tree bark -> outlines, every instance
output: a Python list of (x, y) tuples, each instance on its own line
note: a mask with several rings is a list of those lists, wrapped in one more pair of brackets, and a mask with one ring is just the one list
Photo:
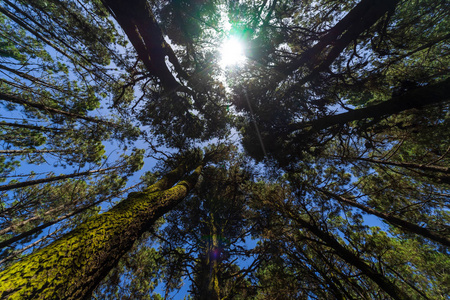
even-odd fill
[[(120, 258), (132, 247), (134, 243), (143, 233), (151, 228), (156, 220), (176, 206), (194, 186), (203, 166), (199, 166), (194, 172), (172, 188), (168, 188), (170, 183), (174, 183), (170, 178), (164, 177), (163, 182), (159, 182), (142, 192), (130, 193), (126, 200), (121, 202), (109, 211), (90, 219), (65, 236), (46, 247), (26, 257), (0, 273), (0, 298), (17, 299), (88, 299), (94, 289), (99, 283), (117, 263)], [(170, 177), (174, 178), (185, 173), (186, 167), (182, 166), (171, 172)]]

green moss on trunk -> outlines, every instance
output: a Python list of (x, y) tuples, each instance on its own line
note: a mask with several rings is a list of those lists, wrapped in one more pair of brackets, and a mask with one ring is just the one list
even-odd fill
[[(92, 218), (50, 245), (14, 264), (0, 274), (0, 298), (15, 299), (83, 299), (89, 298), (93, 290), (115, 265), (118, 261), (132, 246), (137, 239), (154, 224), (154, 222), (180, 202), (194, 185), (202, 168), (198, 167), (193, 174), (170, 189), (160, 190), (168, 186), (173, 179), (168, 180), (167, 176), (163, 178), (164, 182), (159, 182), (142, 192), (132, 193), (123, 201), (107, 212)], [(185, 172), (183, 167), (173, 171), (170, 175), (178, 175)]]

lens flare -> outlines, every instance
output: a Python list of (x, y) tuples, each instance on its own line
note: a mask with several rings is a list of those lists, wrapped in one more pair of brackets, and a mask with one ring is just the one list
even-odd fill
[(221, 58), (220, 65), (224, 67), (237, 64), (242, 62), (245, 60), (244, 49), (243, 45), (241, 41), (235, 37), (230, 37), (224, 41), (220, 49)]

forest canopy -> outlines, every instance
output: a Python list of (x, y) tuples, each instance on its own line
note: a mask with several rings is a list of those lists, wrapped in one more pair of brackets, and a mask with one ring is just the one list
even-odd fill
[(446, 299), (450, 293), (450, 82), (449, 74), (450, 2), (443, 0), (298, 0), (206, 1), (198, 0), (0, 0), (0, 299), (433, 299)]

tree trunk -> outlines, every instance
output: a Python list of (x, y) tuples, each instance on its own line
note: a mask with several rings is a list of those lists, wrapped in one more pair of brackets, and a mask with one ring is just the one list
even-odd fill
[[(357, 39), (361, 33), (367, 30), (371, 27), (381, 18), (387, 13), (394, 10), (399, 0), (362, 0), (341, 20), (334, 26), (328, 30), (326, 34), (311, 48), (307, 50), (295, 61), (290, 64), (283, 72), (288, 75), (303, 65), (307, 65), (313, 73), (307, 76), (308, 79), (303, 79), (302, 82), (306, 81), (320, 72), (326, 70), (330, 65), (349, 44)], [(324, 58), (324, 52), (328, 52)]]
[(328, 196), (333, 198), (342, 203), (344, 203), (360, 209), (367, 213), (374, 215), (384, 220), (390, 224), (400, 228), (408, 232), (423, 236), (445, 246), (450, 247), (450, 239), (435, 232), (426, 228), (422, 227), (394, 216), (384, 213), (383, 213), (352, 200), (343, 197), (322, 189), (313, 188)]
[(82, 119), (86, 121), (97, 123), (104, 124), (115, 127), (117, 127), (117, 125), (111, 122), (106, 121), (93, 117), (85, 116), (78, 114), (65, 111), (47, 106), (43, 104), (26, 100), (18, 96), (19, 95), (7, 94), (0, 91), (0, 100), (2, 100), (22, 105), (26, 107), (31, 107), (49, 113), (53, 113), (63, 115), (74, 118)]
[(53, 128), (49, 127), (39, 126), (28, 124), (12, 123), (4, 122), (0, 122), (0, 126), (5, 126), (12, 127), (23, 128), (40, 131), (45, 132), (61, 132), (68, 131), (68, 129), (60, 128)]
[(342, 125), (354, 121), (362, 120), (370, 118), (380, 119), (392, 115), (397, 114), (406, 110), (417, 108), (421, 108), (429, 105), (447, 102), (450, 98), (450, 78), (441, 82), (412, 90), (401, 95), (375, 105), (370, 106), (340, 114), (328, 116), (308, 122), (304, 122), (290, 125), (288, 131), (293, 132), (300, 130), (304, 130), (306, 134), (312, 134), (337, 125)]
[(0, 273), (0, 298), (19, 299), (89, 299), (93, 290), (117, 263), (122, 256), (133, 246), (134, 242), (162, 216), (169, 211), (181, 201), (195, 184), (203, 166), (198, 166), (194, 173), (173, 187), (169, 188), (175, 183), (173, 179), (185, 173), (186, 167), (180, 166), (158, 182), (142, 192), (130, 193), (126, 199), (107, 212), (90, 219), (74, 230), (48, 246), (26, 257)]
[(390, 161), (374, 159), (373, 158), (353, 157), (340, 157), (336, 156), (334, 157), (343, 158), (349, 160), (355, 160), (369, 162), (379, 164), (394, 166), (399, 166), (397, 167), (416, 169), (424, 171), (428, 171), (445, 173), (450, 174), (450, 167), (446, 167), (434, 165), (426, 164), (420, 164), (405, 162)]
[(213, 212), (211, 215), (208, 225), (209, 234), (207, 237), (208, 239), (206, 243), (205, 252), (203, 256), (200, 260), (201, 266), (201, 270), (199, 275), (200, 281), (199, 295), (198, 300), (220, 300), (220, 288), (218, 275), (219, 269), (220, 254), (219, 241), (219, 233), (216, 225), (214, 219)]
[(293, 212), (287, 210), (289, 217), (299, 223), (300, 226), (308, 230), (324, 242), (326, 245), (335, 250), (335, 253), (346, 262), (360, 270), (363, 274), (372, 280), (384, 291), (394, 299), (398, 300), (411, 299), (408, 295), (401, 290), (385, 276), (374, 269), (365, 261), (341, 244), (330, 234), (322, 230), (316, 225), (302, 219), (301, 217), (295, 216)]
[(19, 182), (0, 186), (0, 191), (4, 191), (9, 190), (26, 187), (28, 186), (35, 185), (43, 183), (47, 183), (76, 177), (89, 175), (97, 173), (102, 173), (109, 170), (115, 169), (118, 167), (110, 167), (112, 168), (107, 168), (103, 169), (93, 170), (65, 175), (55, 176), (41, 179), (31, 180), (23, 182)]
[(57, 150), (51, 149), (16, 149), (14, 150), (0, 150), (0, 155), (8, 155), (15, 156), (27, 154), (44, 153), (73, 153), (77, 151), (74, 149)]
[(166, 93), (171, 93), (177, 91), (188, 91), (174, 78), (165, 61), (167, 55), (177, 71), (178, 75), (187, 76), (182, 69), (180, 64), (172, 50), (169, 44), (165, 42), (162, 32), (152, 12), (148, 2), (144, 0), (129, 1), (119, 0), (101, 0), (124, 31), (138, 54), (139, 58), (144, 64), (149, 72), (160, 79)]
[[(415, 169), (420, 170), (425, 172), (414, 171), (419, 175), (431, 179), (435, 182), (439, 184), (443, 183), (446, 184), (450, 184), (450, 168), (448, 167), (424, 164), (419, 164), (403, 162), (388, 161), (384, 160), (380, 160), (368, 158), (348, 158), (352, 160), (357, 160), (369, 162), (378, 164), (383, 165), (396, 166), (408, 169)], [(433, 174), (425, 173), (426, 172), (434, 172)], [(446, 173), (444, 174), (438, 174), (440, 173)]]
[[(97, 201), (75, 210), (67, 213), (52, 220), (44, 223), (31, 229), (21, 233), (6, 240), (0, 242), (0, 249), (8, 246), (15, 242), (30, 236), (61, 221), (83, 212), (101, 203), (112, 199), (119, 196), (124, 193), (128, 190), (137, 186), (134, 185), (118, 193)], [(67, 203), (54, 208), (47, 211), (41, 216), (38, 215), (25, 220), (0, 230), (0, 235), (2, 235), (12, 231), (16, 228), (20, 228), (33, 221), (39, 221), (45, 216), (62, 211), (65, 209), (68, 210)]]

